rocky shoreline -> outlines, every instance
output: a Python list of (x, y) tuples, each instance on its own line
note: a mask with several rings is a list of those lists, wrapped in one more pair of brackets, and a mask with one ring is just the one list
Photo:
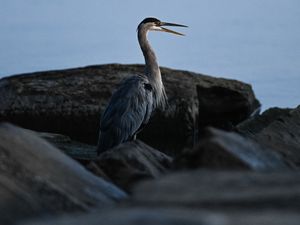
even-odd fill
[(97, 157), (95, 152), (100, 116), (114, 89), (121, 79), (133, 73), (140, 73), (144, 70), (142, 65), (130, 65), (111, 64), (72, 69), (24, 74), (0, 79), (0, 162), (1, 224), (138, 224), (147, 222), (153, 224), (203, 224), (211, 225), (244, 224), (299, 224), (300, 206), (300, 106), (294, 109), (271, 108), (260, 114), (260, 105), (250, 85), (239, 81), (212, 77), (195, 73), (162, 68), (162, 75), (169, 101), (169, 108), (163, 112), (156, 112), (150, 123), (139, 136), (137, 141), (125, 143)]

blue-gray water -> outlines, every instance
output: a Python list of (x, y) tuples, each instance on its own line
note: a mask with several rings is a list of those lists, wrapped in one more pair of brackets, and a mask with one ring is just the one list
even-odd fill
[(0, 0), (0, 77), (18, 73), (83, 66), (92, 64), (115, 63), (144, 63), (136, 39), (136, 26), (145, 17), (154, 16), (162, 20), (186, 24), (190, 28), (177, 30), (185, 33), (187, 37), (178, 37), (163, 33), (153, 33), (149, 35), (152, 44), (156, 51), (161, 66), (187, 70), (223, 77), (236, 79), (250, 83), (253, 87), (264, 108), (273, 106), (288, 107), (295, 107), (300, 101), (300, 0), (294, 0), (192, 0), (187, 1), (171, 0), (154, 0), (150, 1), (134, 0), (122, 1), (84, 0)]

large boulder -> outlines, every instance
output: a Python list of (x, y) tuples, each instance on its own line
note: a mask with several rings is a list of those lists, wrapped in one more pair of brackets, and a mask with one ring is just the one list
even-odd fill
[(205, 79), (199, 84), (197, 84), (197, 88), (199, 113), (199, 127), (201, 133), (201, 128), (208, 126), (212, 126), (224, 129), (230, 130), (236, 125), (242, 121), (259, 113), (260, 109), (260, 104), (255, 97), (250, 85), (243, 83), (239, 81), (234, 81), (220, 78), (215, 80), (212, 84), (210, 80)]
[(286, 109), (272, 108), (266, 111), (261, 115), (250, 120), (246, 121), (238, 126), (237, 130), (245, 136), (251, 138), (262, 146), (267, 148), (272, 149), (278, 153), (284, 158), (288, 161), (290, 161), (300, 168), (300, 105), (296, 109)]
[(144, 179), (157, 178), (166, 172), (167, 172), (171, 165), (172, 158), (163, 153), (156, 150), (152, 148), (144, 143), (140, 141), (136, 140), (131, 142), (124, 143), (101, 154), (94, 162), (114, 183), (121, 187), (125, 190), (130, 191), (131, 188), (135, 183)]
[(188, 149), (184, 151), (176, 157), (175, 164), (177, 168), (188, 168), (192, 169), (199, 168), (222, 169), (249, 170), (257, 171), (266, 170), (272, 171), (277, 170), (287, 170), (295, 168), (291, 159), (284, 158), (275, 151), (261, 146), (253, 140), (244, 137), (234, 132), (228, 132), (213, 128), (207, 128), (205, 134), (197, 145), (192, 149)]
[[(93, 66), (82, 68), (26, 74), (0, 79), (0, 121), (9, 121), (29, 129), (65, 134), (76, 140), (96, 145), (98, 134), (100, 116), (117, 85), (122, 79), (131, 75), (143, 72), (145, 66), (137, 65), (129, 65), (109, 64), (111, 65)], [(169, 101), (169, 108), (163, 112), (158, 111), (144, 130), (139, 136), (145, 142), (158, 149), (173, 153), (179, 151), (186, 146), (191, 146), (197, 136), (198, 125), (203, 126), (212, 122), (215, 125), (234, 124), (243, 120), (256, 110), (259, 104), (254, 95), (250, 85), (233, 80), (217, 78), (189, 72), (162, 68), (162, 75)], [(219, 97), (226, 93), (226, 105), (220, 103)], [(201, 112), (201, 117), (197, 122), (198, 106)], [(234, 119), (228, 117), (228, 113), (234, 113)], [(217, 107), (210, 107), (216, 103)], [(220, 110), (221, 114), (215, 112)], [(209, 122), (203, 124), (204, 120)], [(215, 124), (215, 120), (220, 121)]]
[(102, 179), (95, 176), (86, 170), (79, 164), (48, 143), (32, 133), (20, 128), (7, 124), (0, 124), (0, 131), (0, 224), (12, 224), (21, 219), (48, 215), (63, 214), (67, 212), (81, 212), (88, 211), (95, 207), (103, 208), (109, 206), (126, 197), (124, 192), (112, 184), (107, 182)]

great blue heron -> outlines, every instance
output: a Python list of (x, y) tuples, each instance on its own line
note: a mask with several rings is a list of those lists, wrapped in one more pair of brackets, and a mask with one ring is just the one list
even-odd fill
[(114, 93), (106, 109), (101, 118), (99, 139), (97, 148), (98, 154), (99, 154), (119, 144), (130, 140), (134, 140), (137, 133), (147, 124), (154, 109), (159, 108), (164, 109), (167, 102), (167, 98), (162, 80), (160, 71), (155, 54), (147, 39), (147, 35), (148, 31), (159, 31), (166, 32), (178, 35), (184, 35), (182, 34), (168, 29), (163, 26), (170, 26), (187, 27), (187, 26), (178, 24), (163, 22), (155, 18), (145, 18), (138, 26), (137, 31), (139, 44), (145, 59), (145, 74), (137, 74), (122, 81), (118, 89)]

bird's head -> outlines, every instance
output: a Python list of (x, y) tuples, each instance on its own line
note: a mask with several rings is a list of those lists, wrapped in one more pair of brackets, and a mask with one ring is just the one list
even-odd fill
[(144, 29), (147, 31), (158, 31), (171, 33), (177, 35), (185, 35), (183, 34), (178, 32), (165, 28), (165, 26), (172, 26), (183, 27), (187, 27), (187, 26), (179, 24), (164, 22), (161, 21), (155, 18), (149, 17), (150, 18), (145, 18), (139, 25), (137, 29), (138, 31)]

